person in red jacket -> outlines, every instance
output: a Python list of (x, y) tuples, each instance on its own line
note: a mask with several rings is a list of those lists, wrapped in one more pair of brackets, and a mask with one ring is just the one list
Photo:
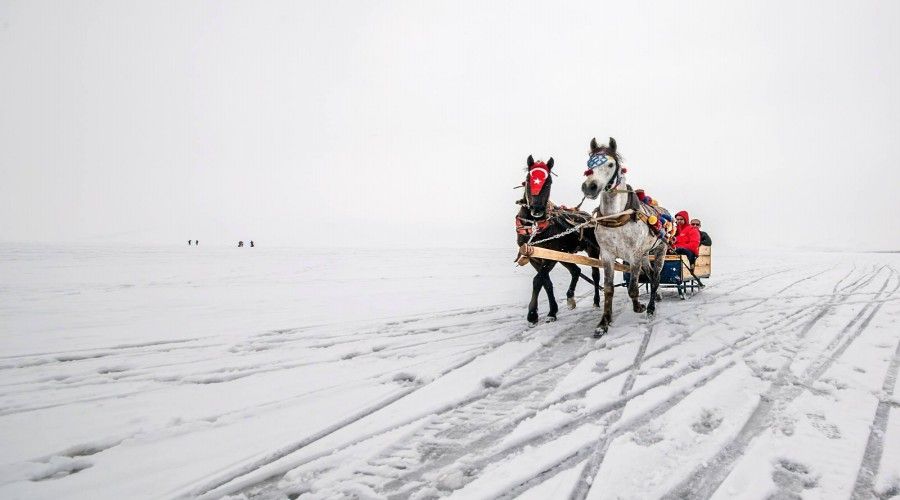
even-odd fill
[(675, 216), (677, 227), (675, 246), (675, 253), (687, 256), (692, 266), (693, 265), (699, 253), (700, 239), (699, 229), (689, 224), (690, 218), (686, 211), (679, 211)]

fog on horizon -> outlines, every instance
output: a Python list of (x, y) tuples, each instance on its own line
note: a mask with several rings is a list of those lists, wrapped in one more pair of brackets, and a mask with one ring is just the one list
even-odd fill
[(209, 246), (253, 239), (268, 246), (514, 247), (513, 215), (526, 157), (555, 158), (554, 202), (578, 204), (589, 140), (616, 137), (632, 185), (643, 188), (669, 210), (688, 210), (723, 248), (751, 250), (773, 247), (878, 250), (900, 250), (898, 159), (900, 155), (900, 4), (893, 2), (643, 2), (639, 4), (576, 2), (554, 5), (538, 2), (390, 2), (86, 1), (0, 0), (0, 194), (6, 205), (0, 216), (0, 237), (3, 241), (181, 243), (194, 238)]

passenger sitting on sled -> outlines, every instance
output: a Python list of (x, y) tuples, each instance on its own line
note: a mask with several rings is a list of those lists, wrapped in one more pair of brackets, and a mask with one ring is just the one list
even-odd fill
[(699, 252), (700, 238), (699, 230), (687, 222), (691, 219), (686, 211), (681, 211), (675, 214), (675, 218), (677, 225), (674, 253), (687, 256), (690, 263), (693, 266)]
[(700, 237), (700, 246), (711, 246), (711, 239), (708, 234), (701, 229), (701, 221), (695, 218), (690, 221), (691, 225), (692, 226), (698, 229)]

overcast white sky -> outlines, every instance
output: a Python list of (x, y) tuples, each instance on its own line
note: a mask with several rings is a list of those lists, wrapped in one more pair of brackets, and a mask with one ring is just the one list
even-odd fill
[(900, 2), (518, 2), (445, 2), (68, 1), (0, 1), (0, 238), (9, 241), (128, 241), (184, 244), (191, 237), (210, 245), (253, 239), (268, 245), (514, 247), (513, 214), (526, 156), (556, 159), (553, 199), (560, 203), (577, 204), (589, 139), (615, 136), (629, 168), (629, 183), (644, 188), (671, 210), (688, 209), (722, 246), (756, 248), (778, 245), (900, 250)]

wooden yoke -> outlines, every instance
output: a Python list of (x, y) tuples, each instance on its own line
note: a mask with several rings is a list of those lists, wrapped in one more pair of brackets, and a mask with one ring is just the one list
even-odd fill
[[(526, 245), (522, 245), (519, 249), (519, 255), (516, 261), (521, 267), (528, 263), (530, 258), (540, 258), (602, 268), (604, 263), (599, 259), (592, 258), (587, 256), (551, 250), (545, 248)], [(613, 266), (616, 271), (627, 272), (629, 269), (616, 261)]]

